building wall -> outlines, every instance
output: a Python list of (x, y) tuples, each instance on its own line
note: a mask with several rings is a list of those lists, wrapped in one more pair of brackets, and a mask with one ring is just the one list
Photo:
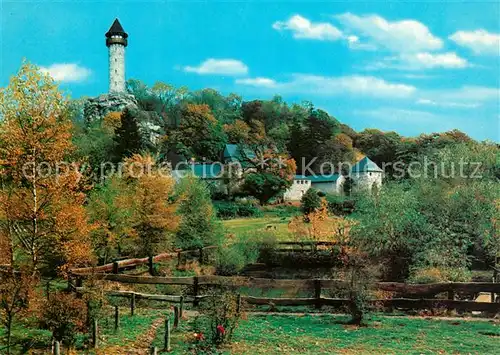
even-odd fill
[(363, 172), (361, 173), (353, 173), (351, 176), (355, 184), (354, 189), (356, 191), (371, 191), (375, 184), (379, 190), (382, 185), (382, 180), (383, 174), (380, 172)]
[(109, 63), (109, 93), (125, 93), (126, 88), (125, 85), (125, 46), (118, 44), (111, 44), (108, 51)]
[(303, 179), (305, 180), (294, 180), (291, 187), (284, 193), (284, 200), (287, 201), (299, 201), (308, 189), (311, 188), (311, 182), (312, 181), (308, 180)]
[(316, 189), (322, 192), (330, 194), (334, 194), (339, 195), (343, 194), (343, 185), (345, 181), (345, 177), (341, 176), (335, 181), (321, 182), (312, 182), (312, 186), (311, 187)]

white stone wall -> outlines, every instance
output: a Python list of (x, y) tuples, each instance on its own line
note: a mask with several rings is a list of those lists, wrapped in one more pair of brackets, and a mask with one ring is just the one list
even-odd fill
[(343, 194), (343, 185), (345, 181), (345, 177), (341, 175), (336, 181), (322, 182), (313, 182), (312, 184), (312, 188), (316, 189), (319, 191), (330, 194), (341, 195)]
[(120, 44), (111, 44), (109, 47), (109, 93), (124, 93), (126, 89), (125, 82), (125, 46)]
[(371, 191), (374, 185), (375, 184), (379, 190), (382, 185), (382, 181), (383, 173), (381, 172), (364, 172), (360, 173), (355, 173), (351, 174), (351, 178), (352, 178), (355, 184), (354, 189), (356, 191)]
[(302, 179), (300, 180), (294, 180), (291, 187), (287, 190), (285, 191), (284, 196), (283, 195), (285, 201), (300, 201), (302, 197), (309, 188), (311, 188), (311, 180)]

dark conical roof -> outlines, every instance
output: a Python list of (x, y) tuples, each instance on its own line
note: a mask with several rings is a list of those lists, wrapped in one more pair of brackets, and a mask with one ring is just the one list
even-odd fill
[(118, 19), (117, 17), (106, 34), (106, 37), (110, 38), (111, 36), (116, 35), (122, 36), (122, 37), (126, 38), (129, 36), (128, 35), (124, 30)]

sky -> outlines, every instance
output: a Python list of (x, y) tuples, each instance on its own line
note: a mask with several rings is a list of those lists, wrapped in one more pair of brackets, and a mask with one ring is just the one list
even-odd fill
[(25, 58), (51, 74), (71, 97), (96, 96), (108, 91), (108, 61), (104, 35), (117, 16), (129, 36), (129, 44), (126, 50), (126, 77), (142, 80), (149, 85), (159, 81), (192, 89), (213, 88), (225, 94), (238, 93), (246, 100), (259, 98), (270, 99), (277, 93), (290, 103), (308, 101), (357, 130), (376, 128), (409, 136), (458, 128), (476, 139), (500, 141), (500, 1), (494, 1), (320, 1), (91, 1), (0, 1), (0, 87), (6, 86)]

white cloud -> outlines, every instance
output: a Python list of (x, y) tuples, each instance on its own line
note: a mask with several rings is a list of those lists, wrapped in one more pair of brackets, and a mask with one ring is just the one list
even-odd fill
[(286, 21), (277, 21), (271, 26), (278, 31), (288, 30), (292, 32), (294, 38), (302, 39), (328, 40), (333, 41), (344, 38), (342, 32), (337, 28), (331, 24), (326, 22), (320, 23), (312, 23), (310, 20), (299, 15), (295, 15)]
[(495, 102), (500, 103), (500, 89), (496, 88), (479, 86), (462, 86), (461, 88), (444, 90), (440, 90), (428, 91), (424, 98), (433, 98), (433, 100), (441, 100), (446, 101), (467, 103), (484, 102), (491, 101)]
[(304, 74), (294, 74), (291, 80), (287, 81), (279, 82), (272, 81), (273, 85), (271, 86), (268, 81), (261, 81), (261, 85), (257, 85), (256, 81), (247, 82), (243, 81), (238, 82), (241, 84), (279, 89), (280, 93), (304, 93), (325, 96), (336, 96), (346, 94), (351, 94), (365, 96), (384, 98), (401, 98), (411, 96), (417, 89), (410, 85), (389, 82), (382, 79), (371, 76), (367, 76), (355, 75), (339, 77), (332, 77)]
[(418, 53), (402, 53), (396, 56), (386, 57), (382, 60), (368, 65), (363, 68), (366, 70), (392, 69), (409, 70), (434, 69), (436, 68), (453, 69), (462, 69), (471, 66), (466, 59), (459, 57), (455, 52), (438, 53), (420, 52)]
[(257, 77), (255, 78), (251, 78), (237, 79), (235, 82), (238, 84), (260, 87), (272, 87), (276, 86), (276, 81), (272, 79), (268, 78), (261, 77)]
[(458, 56), (454, 52), (450, 52), (435, 54), (427, 52), (422, 52), (420, 53), (414, 53), (410, 54), (406, 53), (402, 54), (400, 58), (402, 62), (410, 68), (419, 69), (423, 68), (427, 69), (434, 68), (464, 68), (468, 66), (468, 61)]
[(443, 48), (443, 41), (439, 38), (433, 35), (425, 25), (415, 20), (389, 21), (377, 15), (372, 15), (358, 16), (351, 13), (346, 13), (335, 16), (347, 29), (356, 34), (369, 40), (375, 45), (386, 48), (395, 52), (415, 52), (437, 50)]
[(203, 75), (213, 74), (224, 75), (244, 75), (248, 73), (248, 67), (242, 62), (238, 60), (232, 59), (219, 59), (209, 58), (199, 65), (195, 67), (191, 66), (186, 66), (182, 69), (187, 72), (191, 72)]
[(431, 106), (443, 107), (454, 108), (476, 108), (482, 105), (479, 103), (471, 103), (449, 102), (442, 102), (436, 101), (429, 99), (420, 99), (416, 101), (417, 104)]
[(55, 81), (66, 82), (81, 82), (86, 80), (91, 74), (91, 70), (74, 63), (56, 63), (46, 67), (40, 67), (40, 71), (44, 73), (48, 73)]
[(439, 120), (440, 116), (430, 112), (418, 110), (402, 109), (398, 108), (386, 107), (374, 109), (368, 110), (355, 110), (353, 114), (364, 116), (376, 118), (384, 121), (405, 123), (403, 122), (412, 123), (433, 123)]
[(458, 31), (453, 34), (448, 38), (463, 47), (466, 47), (472, 50), (475, 54), (479, 54), (500, 55), (500, 34), (491, 33), (483, 29), (472, 31)]

